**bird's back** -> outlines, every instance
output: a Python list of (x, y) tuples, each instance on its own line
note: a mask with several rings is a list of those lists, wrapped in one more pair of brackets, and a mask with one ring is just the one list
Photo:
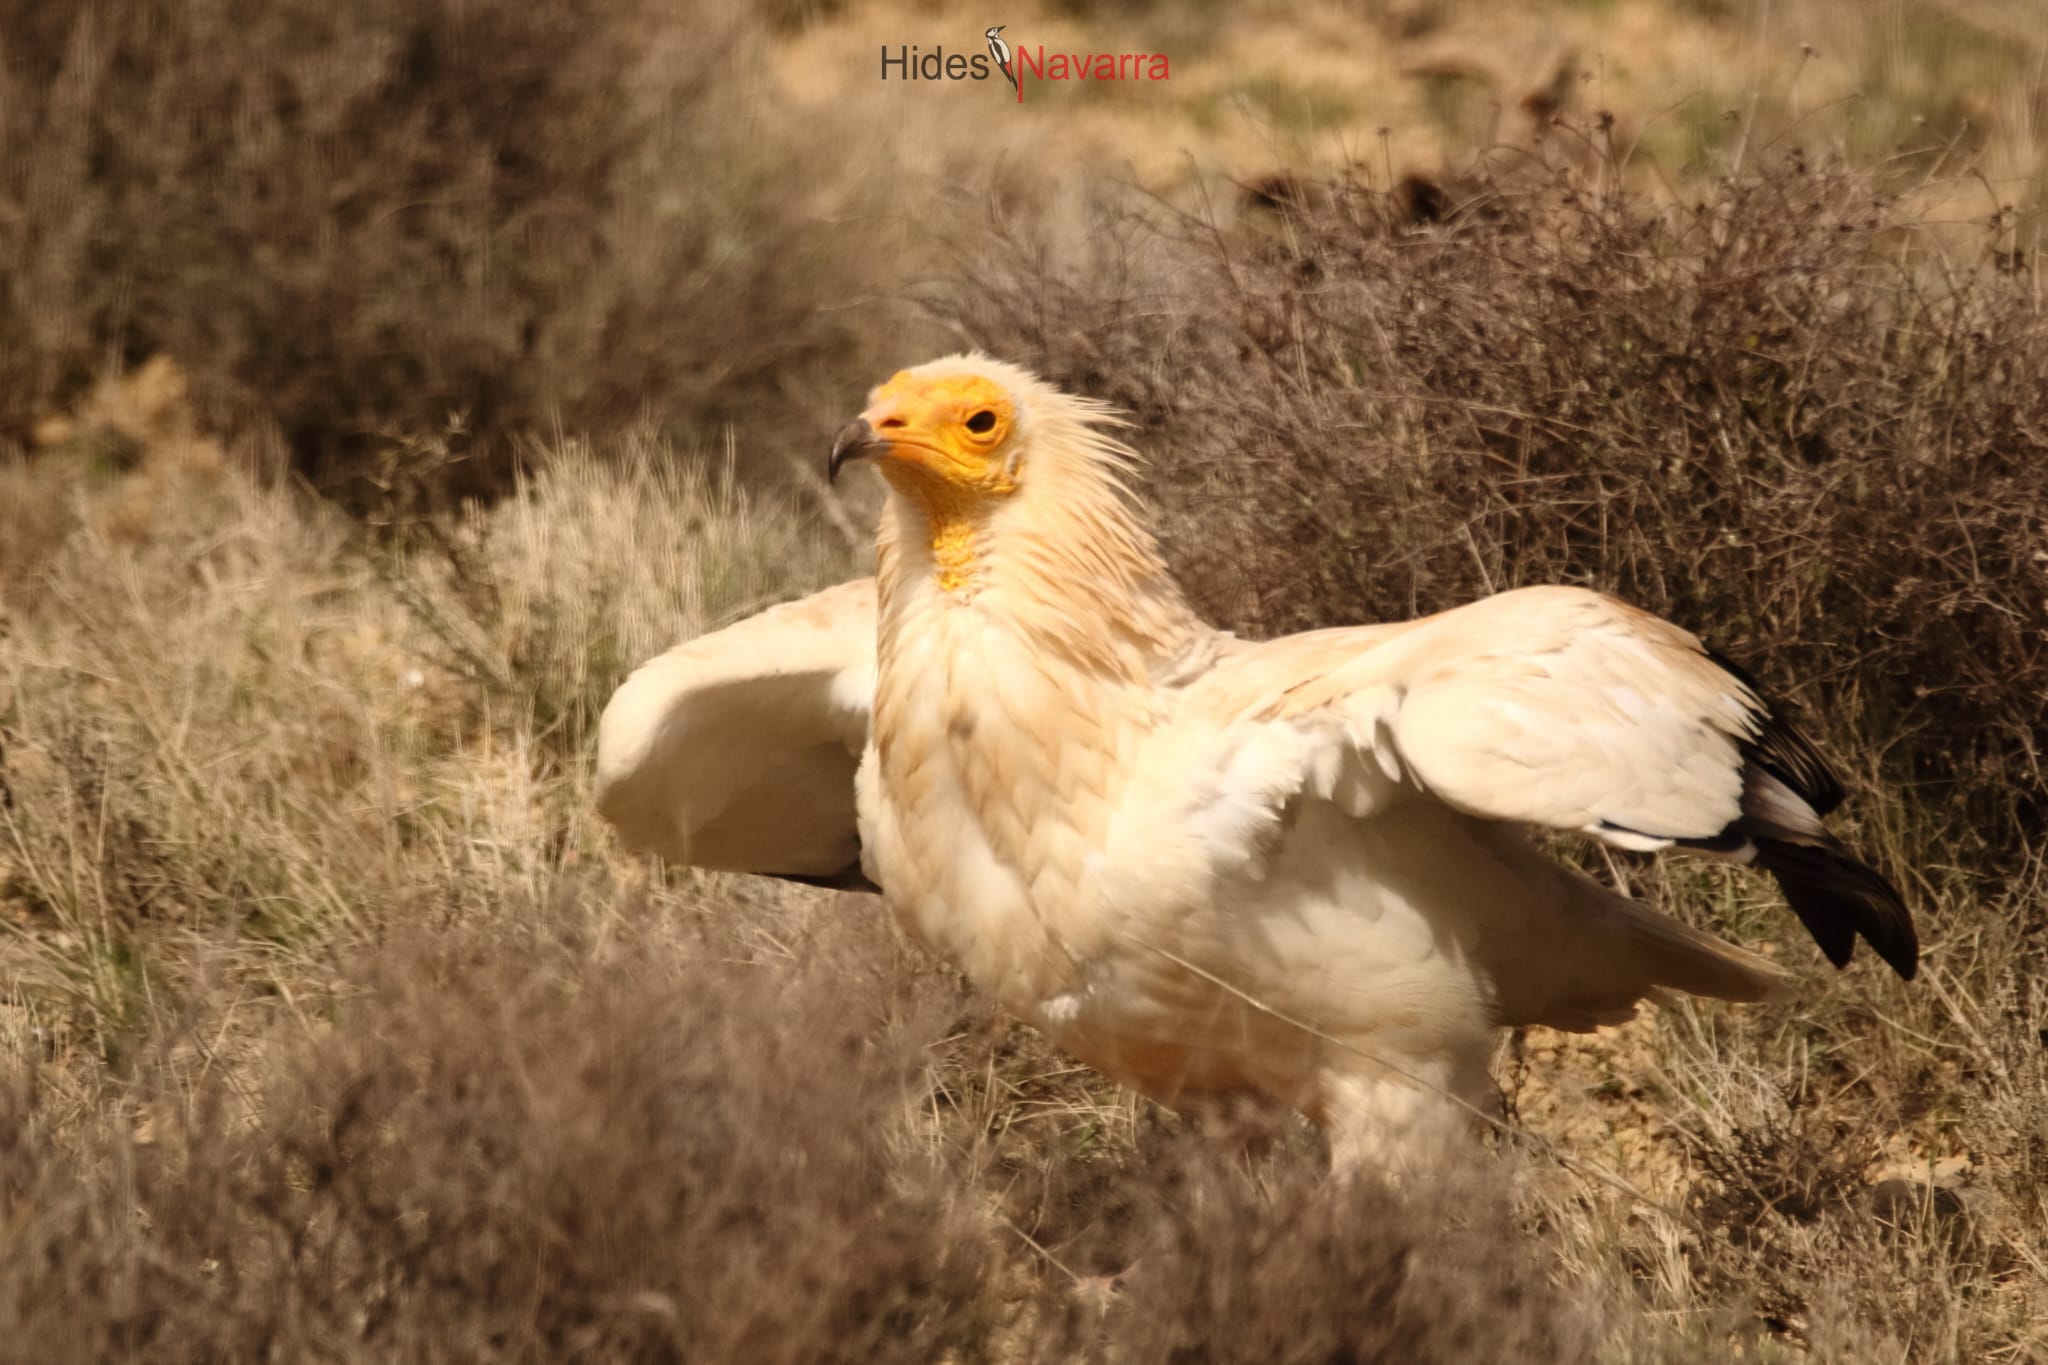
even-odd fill
[[(1312, 1110), (1326, 1082), (1376, 1055), (1476, 1103), (1486, 1096), (1485, 1059), (1493, 1027), (1533, 1022), (1577, 1031), (1624, 1020), (1657, 986), (1755, 999), (1779, 980), (1769, 965), (1631, 901), (1543, 855), (1518, 827), (1469, 816), (1379, 772), (1319, 775), (1285, 737), (1266, 730), (1235, 736), (1235, 752), (1218, 755), (1219, 731), (1203, 740), (1166, 726), (1147, 751), (1163, 780), (1134, 784), (1115, 842), (1098, 856), (1090, 892), (1117, 924), (1068, 1018), (1046, 1021), (1063, 1043), (1119, 1078), (1176, 1103), (1201, 1090), (1259, 1089)], [(1170, 776), (1193, 770), (1217, 775), (1171, 794)]]

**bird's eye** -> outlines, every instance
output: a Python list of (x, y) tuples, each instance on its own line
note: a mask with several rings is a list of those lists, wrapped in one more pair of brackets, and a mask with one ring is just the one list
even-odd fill
[(968, 431), (977, 434), (985, 434), (992, 430), (996, 423), (996, 417), (992, 411), (984, 409), (976, 412), (966, 419), (965, 426)]

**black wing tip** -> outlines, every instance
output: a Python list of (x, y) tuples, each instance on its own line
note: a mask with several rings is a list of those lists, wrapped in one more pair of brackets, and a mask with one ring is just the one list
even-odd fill
[(1758, 764), (1804, 800), (1817, 816), (1824, 817), (1838, 809), (1846, 798), (1846, 789), (1836, 772), (1815, 746), (1774, 711), (1769, 702), (1760, 718), (1760, 733), (1742, 746), (1744, 757)]
[(1783, 715), (1783, 705), (1769, 695), (1748, 670), (1714, 648), (1703, 646), (1709, 660), (1743, 684), (1756, 699), (1760, 709), (1755, 715), (1759, 733), (1741, 744), (1743, 758), (1760, 766), (1802, 799), (1819, 816), (1827, 816), (1846, 800), (1846, 788), (1824, 755)]
[[(1848, 966), (1860, 936), (1903, 981), (1917, 976), (1918, 940), (1912, 917), (1897, 889), (1880, 873), (1858, 859), (1845, 845), (1821, 829), (1818, 820), (1839, 808), (1848, 794), (1839, 776), (1814, 744), (1784, 716), (1782, 706), (1770, 697), (1747, 670), (1715, 649), (1704, 647), (1712, 662), (1743, 684), (1755, 698), (1757, 733), (1739, 745), (1744, 762), (1777, 781), (1811, 812), (1812, 826), (1795, 834), (1782, 823), (1752, 805), (1754, 793), (1745, 793), (1744, 819), (1730, 829), (1747, 833), (1757, 849), (1756, 864), (1773, 873), (1788, 901), (1828, 960), (1838, 969)], [(1764, 829), (1791, 837), (1770, 837)]]
[(1917, 975), (1919, 944), (1911, 914), (1896, 888), (1879, 872), (1858, 860), (1847, 848), (1831, 838), (1822, 843), (1793, 843), (1776, 839), (1758, 838), (1757, 864), (1774, 874), (1788, 902), (1830, 962), (1840, 970), (1850, 962), (1858, 936), (1903, 980), (1910, 981)]

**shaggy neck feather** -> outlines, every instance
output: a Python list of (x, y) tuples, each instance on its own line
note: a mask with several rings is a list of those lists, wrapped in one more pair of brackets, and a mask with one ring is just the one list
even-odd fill
[(1147, 684), (1162, 663), (1177, 656), (1200, 627), (1171, 578), (1156, 543), (1130, 504), (1118, 477), (1129, 453), (1082, 422), (1043, 420), (1026, 456), (1020, 484), (991, 490), (959, 487), (913, 467), (888, 470), (892, 492), (878, 538), (884, 668), (892, 634), (914, 626), (920, 613), (968, 606), (1032, 639), (1048, 658), (1061, 659), (1098, 681)]

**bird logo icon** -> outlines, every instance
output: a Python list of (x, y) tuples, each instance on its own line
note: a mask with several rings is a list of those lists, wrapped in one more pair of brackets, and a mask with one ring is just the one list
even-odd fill
[(1021, 82), (1014, 65), (1009, 44), (1000, 36), (1005, 24), (986, 28), (985, 35), (992, 57), (1005, 76), (1011, 80), (1021, 99)]

